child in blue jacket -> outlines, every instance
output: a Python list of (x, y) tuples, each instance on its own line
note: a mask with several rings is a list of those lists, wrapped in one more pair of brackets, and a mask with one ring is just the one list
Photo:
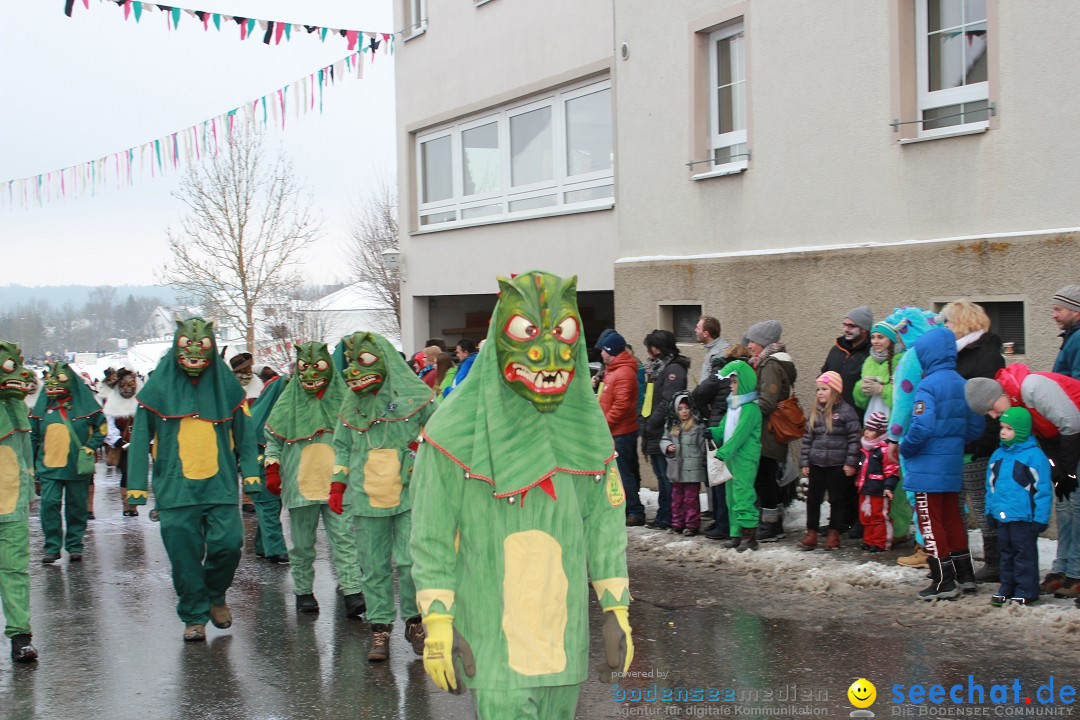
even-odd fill
[(986, 481), (986, 512), (990, 522), (998, 527), (1001, 584), (998, 591), (991, 599), (992, 605), (1001, 606), (1011, 598), (1012, 604), (1029, 605), (1038, 600), (1039, 591), (1037, 538), (1049, 522), (1053, 489), (1049, 459), (1039, 447), (1032, 433), (1032, 416), (1026, 408), (1016, 406), (1001, 414), (1001, 445), (992, 455), (988, 465)]

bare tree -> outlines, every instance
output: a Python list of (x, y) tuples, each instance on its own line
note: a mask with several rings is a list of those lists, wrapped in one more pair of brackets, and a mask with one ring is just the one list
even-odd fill
[(172, 257), (159, 273), (161, 280), (198, 299), (209, 314), (229, 321), (244, 332), (249, 350), (255, 347), (256, 310), (266, 304), (280, 302), (302, 283), (296, 268), (305, 250), (320, 234), (321, 222), (312, 209), (311, 201), (295, 177), (291, 162), (283, 155), (267, 156), (260, 134), (231, 136), (226, 151), (190, 168), (175, 194), (188, 208), (179, 230), (168, 229), (167, 238)]
[(384, 179), (379, 181), (362, 199), (359, 206), (353, 210), (350, 220), (348, 260), (352, 278), (356, 281), (368, 283), (378, 299), (384, 302), (386, 308), (392, 308), (399, 327), (401, 314), (399, 270), (387, 267), (383, 253), (398, 246), (397, 192), (392, 183)]
[(322, 292), (321, 288), (303, 287), (294, 292), (289, 302), (275, 307), (266, 321), (271, 339), (257, 356), (257, 362), (267, 363), (282, 371), (295, 360), (295, 344), (312, 341), (326, 342), (331, 324), (326, 314), (318, 311), (318, 301)]

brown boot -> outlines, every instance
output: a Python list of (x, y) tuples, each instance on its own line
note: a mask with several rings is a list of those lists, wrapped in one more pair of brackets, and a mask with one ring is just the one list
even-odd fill
[(735, 551), (740, 553), (749, 550), (757, 550), (759, 546), (756, 527), (741, 528), (741, 535), (740, 542)]
[(231, 610), (224, 600), (220, 605), (212, 605), (210, 611), (211, 621), (215, 627), (223, 629), (231, 627), (232, 623), (232, 619)]
[(405, 627), (405, 637), (411, 644), (415, 654), (421, 656), (423, 655), (426, 636), (425, 628), (419, 615), (406, 620)]
[(382, 662), (388, 660), (389, 656), (389, 650), (390, 636), (392, 629), (392, 624), (371, 624), (372, 638), (372, 644), (368, 656), (368, 660), (372, 662)]
[(818, 531), (816, 530), (808, 529), (804, 538), (800, 541), (796, 547), (801, 550), (812, 550), (816, 549), (818, 542)]
[(914, 553), (909, 556), (898, 558), (897, 563), (903, 566), (914, 568), (929, 568), (928, 556), (924, 549), (921, 545), (916, 545)]
[(194, 624), (186, 626), (183, 636), (184, 641), (189, 642), (194, 642), (205, 641), (206, 639), (205, 625), (199, 624)]
[(829, 528), (827, 534), (827, 540), (824, 549), (828, 551), (834, 550), (840, 548), (840, 535), (838, 530)]

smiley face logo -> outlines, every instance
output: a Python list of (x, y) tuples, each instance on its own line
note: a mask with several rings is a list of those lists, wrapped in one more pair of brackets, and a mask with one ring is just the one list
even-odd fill
[(876, 699), (876, 688), (872, 683), (864, 678), (861, 678), (852, 683), (847, 692), (848, 699), (854, 707), (862, 709), (866, 708), (873, 704)]

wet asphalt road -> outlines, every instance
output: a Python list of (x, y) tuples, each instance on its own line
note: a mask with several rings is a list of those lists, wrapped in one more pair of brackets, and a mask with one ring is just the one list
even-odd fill
[[(257, 559), (251, 551), (253, 516), (247, 514), (245, 554), (228, 599), (235, 616), (230, 630), (208, 629), (208, 643), (183, 644), (167, 560), (157, 529), (144, 512), (139, 518), (121, 518), (116, 475), (103, 475), (99, 465), (97, 520), (90, 523), (84, 563), (40, 566), (40, 530), (32, 520), (32, 620), (41, 660), (36, 666), (13, 666), (6, 651), (0, 657), (0, 718), (407, 718), (411, 720), (473, 718), (471, 698), (443, 694), (426, 678), (421, 663), (404, 641), (401, 620), (395, 626), (389, 663), (367, 663), (368, 629), (365, 622), (344, 619), (324, 543), (320, 542), (315, 591), (323, 610), (318, 616), (296, 616), (288, 568)], [(865, 675), (878, 684), (877, 717), (919, 715), (920, 707), (889, 704), (892, 683), (967, 684), (969, 674), (986, 687), (1020, 678), (1023, 698), (1054, 675), (1058, 691), (1062, 683), (1080, 684), (1080, 645), (1074, 633), (1057, 648), (1053, 634), (1031, 638), (1039, 652), (1025, 650), (1023, 635), (994, 632), (991, 620), (966, 629), (948, 621), (920, 623), (916, 605), (872, 590), (839, 599), (800, 597), (779, 583), (694, 564), (684, 566), (631, 551), (632, 621), (637, 652), (632, 671), (643, 675), (622, 680), (617, 687), (590, 680), (582, 688), (577, 718), (652, 717), (736, 717), (765, 712), (772, 717), (795, 717), (805, 713), (846, 718), (852, 710), (845, 693), (852, 680)], [(936, 705), (935, 710), (985, 710), (988, 716), (1031, 717), (1022, 706), (993, 707), (987, 698), (984, 707)], [(633, 693), (666, 689), (674, 693), (671, 700), (638, 701)], [(593, 665), (599, 664), (599, 610), (593, 606)], [(693, 688), (701, 688), (703, 701), (694, 701)], [(682, 687), (690, 699), (678, 700)]]

